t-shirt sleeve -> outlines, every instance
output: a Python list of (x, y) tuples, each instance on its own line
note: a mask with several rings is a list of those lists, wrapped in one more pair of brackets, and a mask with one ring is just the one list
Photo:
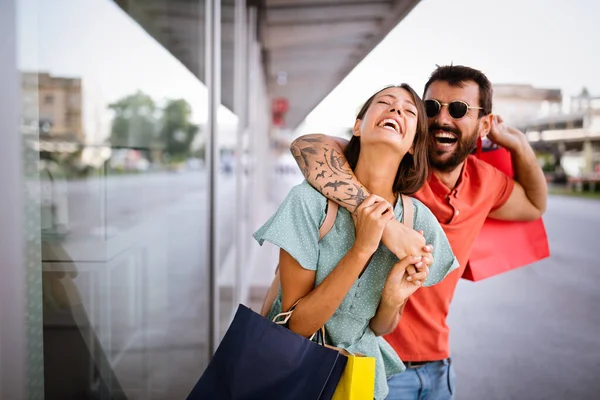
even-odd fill
[(513, 179), (500, 170), (489, 164), (482, 162), (485, 166), (484, 172), (485, 176), (483, 180), (488, 188), (494, 188), (489, 192), (493, 195), (491, 211), (494, 211), (503, 206), (509, 198), (514, 188), (515, 183)]
[(308, 270), (316, 270), (319, 253), (318, 243), (319, 239), (319, 229), (325, 217), (326, 198), (305, 182), (293, 187), (275, 214), (261, 227), (253, 235), (260, 245), (267, 241), (272, 243), (289, 253), (302, 267)]
[(433, 245), (433, 257), (434, 261), (429, 270), (429, 274), (423, 286), (431, 286), (441, 281), (452, 271), (459, 267), (458, 261), (454, 255), (451, 246), (443, 229), (431, 211), (424, 204), (417, 200), (413, 199), (415, 205), (414, 222), (413, 226), (415, 230), (423, 230), (427, 244)]

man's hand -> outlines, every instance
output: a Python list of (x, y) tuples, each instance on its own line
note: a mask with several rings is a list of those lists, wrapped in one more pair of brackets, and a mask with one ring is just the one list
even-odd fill
[(488, 215), (493, 218), (505, 220), (514, 220), (531, 221), (540, 218), (545, 211), (547, 199), (547, 185), (545, 177), (534, 152), (525, 135), (517, 129), (505, 126), (501, 117), (496, 115), (492, 119), (492, 126), (488, 138), (496, 144), (509, 150), (511, 154), (515, 175), (515, 184), (509, 199), (502, 205)]
[(505, 148), (512, 152), (520, 148), (525, 135), (516, 128), (508, 127), (504, 124), (502, 117), (498, 115), (493, 115), (492, 124), (490, 131), (487, 136), (487, 138), (497, 145)]
[[(416, 278), (414, 275), (423, 270), (432, 266), (434, 261), (432, 253), (434, 247), (431, 245), (426, 245), (423, 249), (421, 255), (421, 261), (418, 262), (407, 267), (406, 270), (409, 276), (408, 280), (410, 281), (414, 280), (418, 280), (418, 275)], [(421, 230), (417, 231), (422, 234)], [(421, 284), (425, 282), (420, 282)]]
[(409, 256), (403, 259), (395, 265), (389, 274), (382, 293), (381, 304), (385, 306), (394, 307), (398, 307), (404, 303), (423, 283), (427, 277), (430, 269), (425, 265), (420, 268), (420, 271), (411, 276), (407, 271), (408, 267), (422, 262), (422, 257)]

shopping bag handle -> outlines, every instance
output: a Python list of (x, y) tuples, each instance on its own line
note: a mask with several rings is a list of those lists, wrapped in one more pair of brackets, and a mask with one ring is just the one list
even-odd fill
[[(273, 317), (272, 322), (279, 325), (286, 325), (291, 317), (295, 308), (301, 299), (297, 300), (289, 311), (280, 313)], [(325, 329), (323, 325), (318, 331), (314, 333), (310, 336), (309, 340), (313, 341), (313, 340), (318, 333), (320, 333), (321, 343), (318, 342), (318, 336), (316, 342), (324, 346), (327, 346), (325, 339)], [(283, 321), (278, 319), (283, 318)]]
[[(313, 341), (316, 335), (317, 337), (317, 343), (320, 344), (323, 346), (327, 347), (328, 345), (326, 344), (325, 337), (325, 329), (323, 325), (322, 327), (309, 338), (309, 340)], [(321, 342), (319, 343), (319, 337), (321, 338)]]
[[(347, 350), (327, 344), (325, 337), (325, 328), (323, 325), (320, 329), (308, 338), (311, 341), (315, 340), (314, 339), (316, 335), (317, 339), (316, 343), (333, 350), (337, 351), (341, 354), (347, 356), (352, 355)], [(279, 325), (285, 325), (289, 320), (295, 308), (301, 299), (300, 299), (291, 307), (289, 311), (280, 313), (275, 316), (271, 321)], [(363, 354), (356, 353), (353, 355), (364, 357)], [(283, 320), (277, 320), (283, 317)], [(319, 337), (322, 339), (319, 341)]]

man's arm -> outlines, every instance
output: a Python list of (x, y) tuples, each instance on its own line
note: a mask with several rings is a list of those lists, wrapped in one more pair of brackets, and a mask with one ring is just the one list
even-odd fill
[(488, 137), (494, 142), (501, 146), (506, 148), (511, 152), (515, 171), (515, 184), (512, 192), (505, 204), (490, 214), (492, 218), (507, 220), (537, 220), (545, 212), (548, 193), (546, 179), (534, 153), (524, 134), (517, 129), (505, 127), (500, 117), (494, 116), (492, 128)]
[(343, 153), (348, 141), (344, 139), (331, 137), (320, 134), (304, 135), (297, 139), (291, 144), (290, 149), (304, 176), (308, 182), (325, 196), (333, 200), (354, 214), (358, 206), (371, 194), (356, 178)]
[[(308, 182), (325, 196), (355, 214), (358, 207), (371, 193), (357, 179), (349, 165), (343, 153), (347, 143), (346, 139), (332, 137), (321, 134), (312, 134), (299, 137), (291, 144), (290, 149), (304, 176)], [(430, 247), (424, 249), (425, 241), (422, 235), (414, 230), (393, 219), (386, 227), (383, 234), (383, 243), (400, 259), (410, 255), (421, 255), (432, 251)]]

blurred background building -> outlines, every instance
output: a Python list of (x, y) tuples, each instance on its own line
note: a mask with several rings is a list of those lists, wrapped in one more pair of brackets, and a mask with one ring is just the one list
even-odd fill
[(517, 127), (527, 134), (529, 140), (538, 152), (540, 160), (548, 174), (548, 179), (556, 183), (565, 183), (570, 178), (573, 182), (598, 180), (600, 170), (600, 100), (596, 97), (591, 96), (585, 87), (578, 96), (564, 96), (560, 89), (535, 88), (530, 85), (518, 84), (497, 84), (493, 86), (494, 93), (493, 102), (494, 112), (502, 116), (508, 125)]
[[(73, 78), (54, 77), (46, 73), (31, 73), (23, 72), (22, 77), (22, 110), (38, 111), (39, 115), (23, 115), (23, 124), (27, 125), (34, 121), (39, 123), (40, 132), (42, 136), (58, 141), (59, 140), (82, 144), (84, 140), (82, 120), (82, 94), (81, 79)], [(37, 98), (37, 104), (33, 103)]]
[(493, 104), (494, 112), (502, 116), (507, 125), (521, 127), (534, 119), (553, 114), (560, 113), (562, 108), (562, 94), (560, 89), (550, 89), (536, 88), (531, 85), (519, 84), (493, 84)]

